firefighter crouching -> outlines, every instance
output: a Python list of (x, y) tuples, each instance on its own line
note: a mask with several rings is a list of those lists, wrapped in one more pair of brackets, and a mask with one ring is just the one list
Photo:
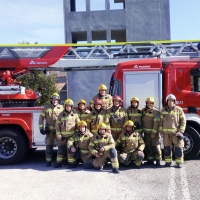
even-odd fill
[(79, 130), (75, 132), (73, 136), (69, 138), (68, 143), (67, 141), (68, 155), (68, 162), (69, 164), (68, 168), (76, 168), (77, 166), (77, 161), (80, 159), (82, 159), (83, 163), (83, 167), (88, 169), (93, 167), (92, 162), (92, 155), (90, 151), (88, 145), (89, 147), (90, 138), (93, 136), (91, 132), (87, 130), (87, 123), (83, 120), (78, 123), (78, 128)]
[(92, 134), (98, 133), (97, 132), (97, 125), (102, 122), (106, 123), (107, 125), (109, 124), (109, 120), (107, 116), (107, 111), (102, 109), (102, 107), (103, 103), (101, 99), (95, 99), (94, 104), (94, 108), (89, 114), (87, 119), (87, 123), (88, 131), (89, 129)]
[(66, 99), (64, 103), (64, 108), (63, 112), (60, 113), (56, 122), (56, 135), (58, 142), (57, 161), (56, 165), (53, 167), (58, 168), (62, 166), (62, 161), (66, 159), (65, 157), (66, 155), (66, 144), (69, 138), (73, 135), (76, 130), (76, 126), (77, 126), (79, 121), (80, 121), (78, 116), (75, 110), (72, 110), (72, 109), (74, 105), (73, 101), (70, 99)]
[[(40, 115), (39, 120), (39, 124), (40, 132), (42, 135), (46, 135), (45, 143), (46, 145), (46, 167), (52, 166), (51, 165), (52, 161), (53, 149), (53, 145), (54, 141), (56, 138), (56, 134), (55, 123), (59, 114), (63, 111), (63, 106), (58, 103), (58, 101), (60, 98), (59, 94), (55, 93), (52, 94), (50, 104), (45, 106)], [(45, 128), (44, 126), (44, 120), (46, 120)]]
[(108, 94), (107, 93), (107, 89), (106, 85), (102, 84), (101, 83), (98, 87), (98, 89), (99, 93), (95, 96), (93, 98), (90, 102), (90, 105), (91, 109), (94, 109), (94, 103), (95, 99), (101, 99), (103, 103), (102, 106), (103, 109), (106, 110), (112, 107), (113, 103), (112, 100), (112, 96)]
[(183, 156), (184, 138), (183, 134), (185, 130), (186, 124), (186, 120), (185, 115), (181, 107), (175, 105), (176, 98), (173, 94), (169, 94), (166, 98), (166, 101), (167, 105), (161, 110), (161, 114), (160, 129), (159, 127), (160, 132), (163, 137), (164, 149), (165, 162), (165, 166), (169, 167), (172, 163), (172, 159), (171, 150), (172, 146), (174, 146), (175, 157), (176, 164), (178, 168), (181, 168), (183, 161)]
[(137, 132), (141, 133), (141, 134), (143, 133), (142, 124), (142, 110), (143, 109), (139, 108), (139, 98), (137, 97), (132, 97), (130, 100), (130, 104), (131, 104), (127, 109), (127, 114), (126, 121), (129, 120), (133, 121), (134, 123), (136, 133)]
[(145, 147), (145, 145), (141, 135), (138, 132), (134, 131), (134, 122), (130, 120), (128, 120), (125, 124), (125, 132), (122, 132), (119, 137), (116, 143), (116, 148), (120, 150), (120, 155), (119, 153), (118, 158), (119, 162), (125, 165), (129, 165), (132, 161), (135, 163), (136, 168), (140, 168), (141, 163), (144, 158), (144, 154), (143, 151)]
[(77, 114), (78, 114), (80, 120), (82, 120), (87, 121), (88, 115), (90, 112), (91, 111), (87, 110), (86, 105), (87, 107), (86, 101), (84, 99), (80, 99), (77, 104), (78, 104)]
[(161, 148), (160, 141), (160, 136), (158, 132), (160, 123), (160, 112), (154, 107), (155, 101), (152, 97), (148, 97), (145, 101), (146, 102), (146, 106), (143, 110), (143, 115), (142, 119), (144, 135), (145, 148), (145, 152), (147, 155), (147, 163), (145, 164), (154, 164), (154, 160), (156, 160), (156, 165), (159, 166), (160, 166), (160, 162), (162, 158)]
[(126, 109), (121, 106), (121, 104), (122, 100), (120, 96), (116, 95), (113, 98), (113, 106), (109, 109), (107, 111), (107, 115), (109, 119), (111, 129), (111, 133), (113, 137), (113, 138), (116, 142), (122, 130), (123, 126), (125, 122), (126, 114)]
[(115, 148), (115, 144), (114, 140), (110, 134), (106, 132), (107, 125), (103, 123), (99, 123), (97, 129), (97, 133), (94, 135), (92, 137), (90, 141), (89, 148), (90, 152), (96, 157), (93, 162), (94, 169), (98, 170), (102, 170), (105, 162), (107, 158), (110, 158), (112, 165), (112, 172), (115, 173), (119, 173), (119, 165), (117, 157), (117, 152)]

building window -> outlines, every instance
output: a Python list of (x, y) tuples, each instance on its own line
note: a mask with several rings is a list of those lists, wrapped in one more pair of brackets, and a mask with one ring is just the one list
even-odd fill
[(115, 40), (117, 42), (125, 42), (126, 40), (126, 30), (124, 29), (119, 29), (117, 30), (111, 30), (111, 40)]
[(70, 33), (72, 34), (72, 43), (79, 43), (81, 41), (87, 41), (87, 32), (85, 31), (81, 31), (77, 32), (74, 32)]
[(70, 0), (70, 6), (71, 12), (87, 11), (86, 10), (86, 1), (84, 0)]
[(92, 31), (92, 41), (107, 41), (106, 34), (106, 30), (100, 30), (96, 31)]
[(198, 92), (200, 92), (200, 69), (192, 69), (190, 72), (191, 87), (191, 91)]
[(125, 8), (125, 0), (110, 0), (110, 10), (114, 10), (123, 9)]
[(91, 0), (90, 3), (91, 3), (90, 6), (90, 10), (92, 11), (96, 11), (105, 10), (105, 0)]

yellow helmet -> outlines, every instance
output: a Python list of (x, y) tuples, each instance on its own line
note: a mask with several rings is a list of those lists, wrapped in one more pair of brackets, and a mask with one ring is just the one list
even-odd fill
[(130, 103), (132, 103), (132, 101), (137, 101), (139, 104), (139, 98), (137, 97), (133, 97), (130, 99)]
[(102, 129), (107, 129), (107, 125), (104, 123), (102, 122), (97, 125), (97, 130), (101, 128)]
[(81, 103), (86, 105), (86, 101), (84, 99), (80, 99), (77, 103), (77, 105), (81, 104)]
[(69, 98), (64, 101), (64, 106), (67, 105), (74, 106), (74, 102), (70, 99)]
[(81, 126), (87, 126), (87, 123), (83, 120), (81, 120), (80, 122), (79, 120), (78, 127)]
[(107, 90), (107, 89), (106, 85), (102, 84), (101, 83), (98, 87), (98, 90)]
[(148, 97), (148, 99), (147, 97), (145, 101), (147, 104), (148, 101), (153, 103), (154, 105), (155, 101), (153, 97)]
[(126, 123), (124, 124), (124, 128), (126, 126), (133, 126), (134, 128), (134, 122), (130, 120), (126, 121)]
[(107, 125), (106, 129), (108, 130), (112, 130), (111, 129), (110, 125)]
[(51, 96), (51, 99), (60, 99), (60, 95), (59, 94), (55, 92), (55, 94), (54, 92)]

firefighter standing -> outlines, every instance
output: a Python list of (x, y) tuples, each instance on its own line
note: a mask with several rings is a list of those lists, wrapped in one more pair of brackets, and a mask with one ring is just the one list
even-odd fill
[[(39, 123), (40, 133), (43, 135), (47, 134), (46, 135), (45, 143), (46, 145), (46, 165), (47, 167), (51, 166), (52, 161), (53, 149), (53, 145), (54, 141), (56, 138), (56, 134), (55, 123), (59, 114), (63, 111), (63, 106), (58, 103), (58, 101), (60, 98), (59, 94), (55, 93), (51, 96), (51, 99), (50, 104), (45, 106), (40, 115), (39, 119)], [(44, 129), (44, 127), (44, 120), (46, 120), (46, 124)]]
[(70, 99), (66, 99), (64, 103), (64, 108), (63, 112), (60, 113), (56, 122), (56, 135), (58, 142), (57, 161), (56, 165), (53, 167), (58, 168), (62, 166), (62, 161), (65, 160), (66, 144), (69, 138), (73, 135), (76, 130), (76, 126), (77, 126), (79, 121), (80, 121), (78, 116), (75, 110), (72, 110), (72, 109), (74, 105), (73, 101)]
[(143, 109), (139, 108), (139, 101), (138, 97), (132, 97), (130, 101), (130, 105), (131, 104), (127, 109), (127, 114), (126, 121), (129, 120), (133, 121), (134, 123), (135, 128), (136, 132), (138, 132), (142, 134), (143, 131), (142, 126), (142, 110)]
[(90, 112), (91, 111), (87, 110), (86, 105), (87, 105), (85, 100), (81, 99), (80, 99), (77, 104), (78, 104), (77, 114), (78, 114), (80, 120), (82, 120), (87, 121), (88, 115)]
[(94, 107), (93, 111), (90, 112), (87, 119), (88, 131), (89, 129), (91, 133), (94, 134), (97, 132), (97, 125), (101, 122), (103, 122), (107, 124), (107, 125), (109, 124), (109, 120), (107, 116), (107, 111), (102, 109), (102, 107), (103, 103), (101, 99), (95, 99), (94, 102)]
[(88, 169), (93, 167), (92, 162), (92, 155), (90, 151), (88, 145), (89, 147), (90, 138), (93, 136), (91, 132), (87, 130), (87, 123), (83, 120), (78, 123), (78, 128), (79, 130), (75, 132), (73, 136), (69, 138), (69, 139), (67, 143), (68, 153), (68, 158), (69, 168), (76, 168), (77, 166), (77, 160), (81, 158), (83, 162), (83, 167)]
[(167, 104), (161, 111), (161, 116), (160, 127), (159, 129), (163, 138), (164, 148), (165, 162), (165, 166), (169, 167), (171, 165), (172, 161), (171, 151), (172, 145), (174, 148), (175, 156), (175, 160), (178, 168), (181, 168), (181, 166), (183, 162), (183, 149), (184, 145), (183, 134), (185, 130), (186, 124), (186, 120), (185, 115), (181, 107), (175, 105), (176, 98), (173, 94), (169, 94), (166, 98), (166, 102)]
[(141, 163), (144, 158), (144, 154), (143, 151), (145, 147), (145, 145), (141, 135), (138, 132), (134, 131), (134, 122), (130, 120), (128, 120), (125, 124), (125, 132), (122, 132), (119, 137), (116, 143), (116, 147), (118, 150), (118, 148), (120, 149), (120, 153), (118, 157), (119, 162), (125, 165), (128, 165), (132, 162), (130, 161), (135, 161), (135, 166), (138, 168), (140, 168)]
[(117, 157), (117, 152), (115, 148), (115, 144), (114, 140), (110, 134), (106, 132), (107, 125), (103, 123), (99, 123), (97, 129), (97, 133), (94, 135), (92, 137), (90, 141), (89, 148), (90, 152), (96, 157), (94, 161), (93, 162), (94, 169), (98, 170), (102, 170), (103, 168), (103, 166), (107, 158), (110, 158), (112, 165), (112, 172), (115, 173), (119, 173), (119, 165)]
[(114, 140), (117, 141), (118, 138), (122, 130), (123, 126), (125, 122), (126, 114), (126, 109), (121, 106), (121, 104), (122, 100), (120, 96), (116, 95), (113, 98), (113, 106), (108, 110), (107, 111), (107, 115), (109, 119), (111, 130), (112, 135)]
[(93, 110), (94, 108), (94, 103), (95, 99), (101, 99), (103, 103), (102, 107), (105, 111), (106, 110), (112, 107), (113, 103), (112, 100), (112, 96), (108, 94), (107, 93), (107, 89), (106, 85), (102, 84), (101, 83), (98, 87), (98, 89), (99, 93), (95, 96), (93, 98), (90, 102), (90, 106)]
[(144, 135), (145, 148), (145, 152), (147, 155), (147, 164), (154, 164), (154, 160), (156, 160), (156, 165), (159, 166), (160, 166), (160, 161), (162, 158), (161, 148), (160, 141), (160, 137), (158, 132), (160, 123), (160, 112), (154, 107), (155, 101), (152, 97), (148, 97), (145, 101), (146, 102), (146, 106), (143, 110), (143, 115), (142, 119)]

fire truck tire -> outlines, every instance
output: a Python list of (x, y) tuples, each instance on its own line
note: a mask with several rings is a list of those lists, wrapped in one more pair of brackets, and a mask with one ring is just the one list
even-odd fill
[(15, 164), (21, 161), (26, 155), (28, 151), (28, 145), (25, 138), (21, 133), (16, 130), (12, 129), (1, 129), (0, 132), (0, 164), (4, 165), (11, 164)]
[(200, 150), (200, 136), (198, 132), (193, 128), (190, 126), (186, 126), (186, 129), (184, 135), (185, 136), (184, 141), (185, 145), (184, 143), (184, 159), (187, 160), (193, 159), (199, 154)]

